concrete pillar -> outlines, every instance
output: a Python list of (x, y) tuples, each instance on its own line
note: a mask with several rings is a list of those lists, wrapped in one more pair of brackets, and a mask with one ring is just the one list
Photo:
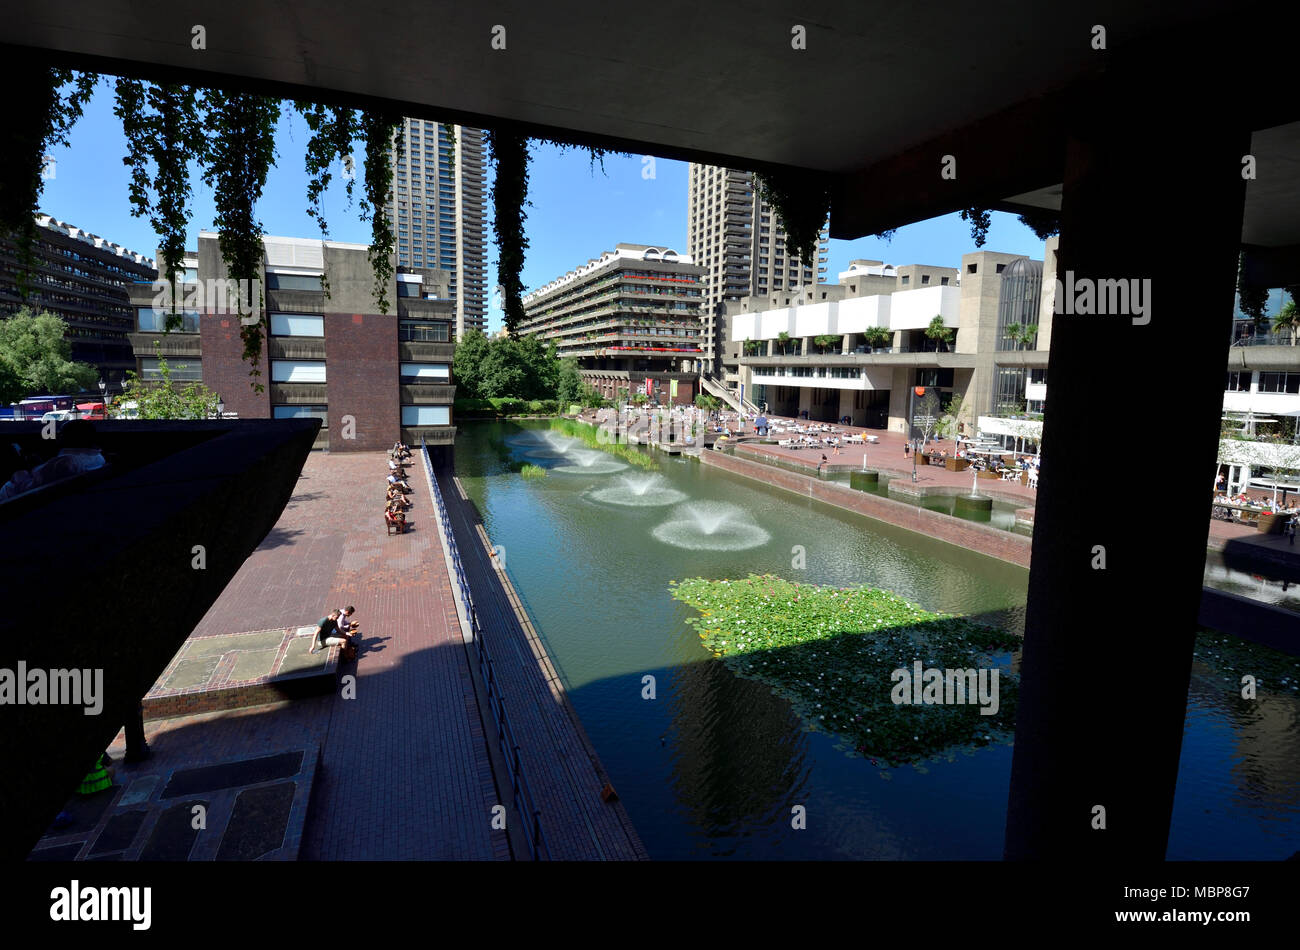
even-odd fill
[[(1251, 136), (1228, 125), (1235, 117), (1222, 111), (1207, 123), (1201, 91), (1184, 90), (1176, 100), (1149, 101), (1137, 91), (1152, 87), (1114, 72), (1075, 108), (1066, 154), (1058, 279), (1088, 280), (1138, 280), (1147, 314), (1070, 315), (1060, 303), (1053, 321), (1042, 475), (1037, 500), (1021, 682), (1007, 824), (1007, 859), (1161, 861), (1165, 856), (1181, 743), (1208, 528), (1209, 497), (1205, 475), (1215, 463), (1223, 386), (1224, 341), (1229, 337), (1244, 197), (1241, 163)], [(1181, 515), (1152, 523), (1116, 498), (1086, 459), (1088, 433), (1097, 431), (1097, 355), (1122, 352), (1128, 365), (1179, 367), (1179, 459), (1161, 473), (1161, 508)], [(1188, 280), (1186, 248), (1159, 235), (1196, 234), (1196, 280)]]
[(129, 714), (124, 726), (125, 731), (126, 747), (124, 758), (126, 762), (135, 762), (142, 761), (148, 758), (150, 754), (145, 735), (142, 705), (137, 705), (133, 714)]

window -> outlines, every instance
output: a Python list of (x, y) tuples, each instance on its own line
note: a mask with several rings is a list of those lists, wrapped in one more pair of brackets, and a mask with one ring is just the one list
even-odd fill
[[(169, 309), (137, 308), (137, 325), (140, 332), (165, 332), (166, 319), (170, 312)], [(173, 332), (199, 333), (199, 313), (195, 311), (177, 311), (182, 320), (182, 326)]]
[(902, 286), (907, 286), (910, 281), (910, 276), (905, 275), (900, 278)]
[(1228, 372), (1226, 382), (1225, 390), (1228, 392), (1248, 392), (1250, 387), (1252, 372)]
[(402, 410), (402, 425), (407, 427), (422, 426), (450, 425), (450, 406), (419, 406), (403, 405)]
[(977, 273), (977, 266), (975, 263), (967, 264), (967, 273), (972, 275)]
[(447, 383), (450, 378), (450, 367), (446, 364), (416, 363), (400, 363), (400, 375), (402, 383), (427, 382)]
[(292, 405), (277, 405), (272, 407), (273, 419), (315, 418), (321, 420), (323, 429), (328, 428), (328, 418), (327, 407), (323, 405), (308, 406)]
[(930, 280), (930, 275), (921, 275), (921, 284), (925, 285), (929, 284)]
[(305, 383), (321, 383), (326, 382), (326, 365), (324, 361), (306, 361), (272, 360), (270, 364), (272, 382)]
[(272, 336), (323, 337), (323, 316), (302, 315), (275, 313), (271, 313), (270, 318)]
[(1279, 372), (1261, 372), (1258, 391), (1262, 393), (1300, 393), (1300, 374)]
[(399, 341), (412, 342), (449, 342), (449, 324), (442, 322), (420, 322), (404, 320), (399, 323)]
[[(184, 382), (202, 380), (201, 361), (196, 358), (187, 358), (183, 361), (174, 358), (168, 361), (169, 372), (172, 380)], [(156, 358), (143, 358), (141, 362), (142, 378), (147, 381), (161, 381), (162, 377), (159, 366), (160, 360)]]
[(397, 284), (398, 294), (399, 297), (417, 297), (421, 296), (422, 284), (418, 282), (411, 282), (399, 280)]
[(996, 273), (1001, 274), (1005, 268), (1005, 264), (996, 264)]
[(941, 278), (941, 286), (948, 286), (950, 278), (945, 276)]

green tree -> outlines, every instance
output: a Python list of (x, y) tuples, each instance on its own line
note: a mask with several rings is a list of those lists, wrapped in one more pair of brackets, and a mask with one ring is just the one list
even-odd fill
[[(576, 358), (569, 357), (557, 361), (558, 365), (558, 379), (556, 389), (556, 396), (562, 409), (566, 409), (569, 405), (580, 401), (581, 388), (583, 384)], [(627, 390), (621, 390), (624, 394)]]
[(955, 438), (960, 432), (960, 426), (964, 419), (964, 409), (962, 395), (954, 394), (944, 409), (943, 414), (938, 421), (936, 431), (943, 438), (948, 439)]
[(866, 341), (871, 347), (876, 348), (888, 346), (892, 341), (893, 334), (888, 329), (881, 327), (870, 327), (865, 330), (863, 335)]
[(721, 400), (717, 397), (707, 393), (700, 393), (695, 398), (695, 402), (696, 406), (707, 411), (714, 411), (720, 408), (721, 404)]
[(1300, 310), (1297, 306), (1296, 301), (1292, 299), (1284, 303), (1272, 320), (1272, 328), (1274, 332), (1287, 331), (1291, 334), (1291, 345), (1296, 346), (1297, 338), (1300, 333)]
[(758, 341), (748, 339), (744, 341), (743, 350), (745, 355), (754, 355), (758, 353), (761, 345), (759, 341)]
[(790, 339), (788, 332), (784, 331), (780, 331), (777, 336), (777, 340), (780, 345), (783, 356), (786, 353)]
[(127, 372), (123, 388), (123, 402), (136, 402), (140, 419), (206, 419), (212, 417), (217, 408), (217, 395), (199, 381), (192, 381), (181, 388), (172, 378), (172, 370), (162, 354), (160, 345), (155, 341), (155, 349), (159, 362), (160, 381), (145, 381), (132, 371)]
[(942, 315), (935, 315), (932, 319), (924, 332), (926, 336), (935, 342), (937, 348), (941, 344), (946, 346), (953, 331), (951, 328), (945, 326)]
[(461, 398), (487, 398), (480, 392), (482, 377), (482, 364), (488, 353), (490, 344), (488, 338), (477, 328), (468, 329), (455, 348), (453, 363), (453, 370), (457, 387), (457, 396)]
[(828, 346), (839, 346), (842, 342), (842, 336), (834, 334), (828, 334), (824, 335), (819, 335), (814, 337), (814, 341), (824, 355)]
[(87, 390), (95, 386), (100, 373), (93, 365), (71, 361), (71, 344), (65, 337), (68, 325), (60, 318), (45, 311), (35, 315), (29, 307), (23, 307), (11, 317), (0, 321), (0, 398), (7, 404), (28, 395), (47, 393), (52, 395)]

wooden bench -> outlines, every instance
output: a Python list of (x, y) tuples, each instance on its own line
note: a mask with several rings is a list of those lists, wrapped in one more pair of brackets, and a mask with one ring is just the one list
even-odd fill
[(404, 520), (398, 520), (393, 517), (392, 514), (386, 511), (384, 517), (388, 535), (405, 533), (407, 526)]

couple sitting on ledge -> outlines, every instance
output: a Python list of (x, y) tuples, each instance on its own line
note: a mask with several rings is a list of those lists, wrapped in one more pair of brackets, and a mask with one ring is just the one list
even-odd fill
[(351, 647), (355, 650), (355, 640), (360, 640), (359, 623), (351, 619), (355, 609), (351, 604), (344, 608), (332, 610), (326, 617), (318, 621), (317, 630), (310, 653), (314, 654), (320, 650), (337, 645), (346, 648)]

